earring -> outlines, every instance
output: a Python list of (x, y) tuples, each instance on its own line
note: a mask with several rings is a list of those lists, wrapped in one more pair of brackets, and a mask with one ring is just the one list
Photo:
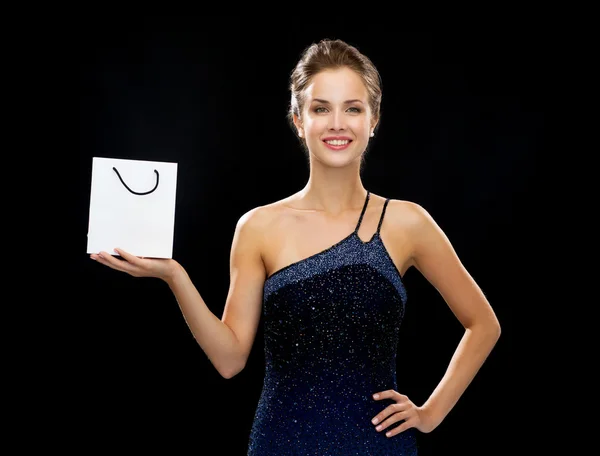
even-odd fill
[(370, 135), (370, 137), (374, 137), (374, 132), (372, 131)]

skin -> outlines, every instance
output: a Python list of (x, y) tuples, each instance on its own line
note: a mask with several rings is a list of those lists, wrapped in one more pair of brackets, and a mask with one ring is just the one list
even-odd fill
[[(264, 280), (277, 270), (326, 249), (345, 237), (354, 230), (367, 194), (360, 180), (360, 160), (378, 120), (372, 116), (368, 103), (368, 93), (361, 78), (349, 68), (325, 71), (315, 76), (306, 90), (306, 102), (300, 115), (293, 118), (299, 136), (305, 139), (310, 156), (310, 178), (302, 190), (282, 200), (252, 209), (241, 216), (235, 228), (230, 257), (230, 286), (221, 320), (210, 311), (182, 266), (177, 261), (141, 258), (117, 248), (114, 253), (102, 252), (90, 256), (97, 262), (136, 277), (156, 277), (166, 282), (172, 291), (195, 338), (223, 378), (232, 378), (245, 367), (256, 333), (261, 313)], [(405, 395), (393, 390), (374, 392), (373, 400), (391, 399), (395, 402), (373, 417), (372, 422), (376, 432), (385, 432), (389, 438), (412, 427), (426, 434), (436, 428), (455, 405), (486, 359), (500, 336), (500, 325), (486, 297), (461, 262), (447, 237), (427, 211), (418, 204), (400, 200), (390, 200), (381, 230), (381, 237), (402, 277), (410, 267), (415, 267), (438, 291), (464, 328), (464, 333), (442, 379), (424, 404), (418, 406)], [(384, 200), (382, 196), (372, 194), (358, 234), (365, 243), (376, 230)], [(342, 151), (333, 151), (324, 146), (323, 137), (341, 134), (352, 139), (351, 146)], [(403, 420), (402, 424), (386, 432), (391, 425)]]

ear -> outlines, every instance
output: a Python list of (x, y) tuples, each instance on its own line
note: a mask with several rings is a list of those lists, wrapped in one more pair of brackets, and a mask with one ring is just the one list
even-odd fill
[(304, 137), (304, 132), (301, 119), (299, 118), (297, 114), (293, 114), (293, 122), (296, 127), (298, 136), (300, 137)]
[(375, 130), (379, 120), (378, 119), (374, 119), (371, 123), (370, 136), (374, 136), (374, 130)]

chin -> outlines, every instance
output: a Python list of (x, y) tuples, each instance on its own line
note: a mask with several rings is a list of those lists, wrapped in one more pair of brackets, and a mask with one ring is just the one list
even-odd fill
[(355, 162), (360, 160), (360, 156), (351, 155), (349, 154), (332, 153), (324, 152), (326, 153), (321, 153), (316, 156), (317, 160), (324, 165), (329, 167), (336, 168), (341, 168), (352, 164)]
[(311, 149), (316, 152), (311, 153), (317, 160), (325, 165), (338, 168), (346, 166), (356, 161), (360, 161), (362, 154), (357, 153), (357, 146), (360, 147), (357, 141), (352, 141), (352, 143), (346, 148), (336, 150), (331, 148), (326, 145), (319, 142), (311, 145)]

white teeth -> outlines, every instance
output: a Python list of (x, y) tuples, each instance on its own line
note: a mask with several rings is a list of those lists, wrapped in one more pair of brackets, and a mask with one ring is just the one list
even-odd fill
[(348, 144), (351, 141), (347, 140), (327, 140), (326, 143), (332, 145), (336, 146), (340, 146)]

